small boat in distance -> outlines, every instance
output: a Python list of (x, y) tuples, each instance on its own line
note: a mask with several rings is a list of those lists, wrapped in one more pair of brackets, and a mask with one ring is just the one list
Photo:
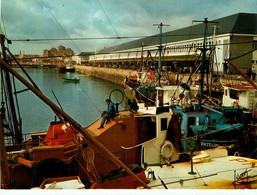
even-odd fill
[(66, 66), (64, 65), (59, 65), (57, 68), (57, 70), (61, 73), (65, 73), (66, 71)]
[(68, 72), (75, 72), (75, 67), (70, 66), (66, 66), (65, 71)]
[(76, 78), (64, 78), (63, 76), (63, 82), (67, 82), (78, 83), (80, 82), (80, 79)]
[(57, 69), (60, 73), (71, 72), (75, 72), (75, 67), (62, 65), (59, 65), (57, 68)]

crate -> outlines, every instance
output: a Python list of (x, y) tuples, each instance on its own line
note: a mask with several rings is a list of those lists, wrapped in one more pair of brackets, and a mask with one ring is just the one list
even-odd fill
[[(79, 176), (68, 176), (70, 177), (65, 177), (49, 178), (45, 179), (39, 187), (41, 189), (47, 189), (46, 186), (50, 186), (47, 184), (53, 184), (57, 186), (56, 188), (50, 188), (53, 189), (85, 189), (85, 187), (83, 183), (81, 181)], [(72, 180), (73, 184), (72, 187), (69, 187), (71, 183)], [(60, 187), (63, 186), (63, 188)], [(66, 183), (66, 187), (65, 185)]]

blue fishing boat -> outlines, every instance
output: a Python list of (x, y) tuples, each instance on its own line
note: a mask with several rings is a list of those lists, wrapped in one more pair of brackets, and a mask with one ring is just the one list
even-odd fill
[(196, 150), (200, 150), (219, 147), (220, 146), (228, 146), (232, 145), (234, 146), (238, 146), (239, 137), (241, 139), (243, 132), (244, 124), (239, 122), (243, 115), (243, 111), (238, 108), (232, 107), (223, 107), (221, 112), (203, 105), (201, 105), (201, 110), (195, 110), (199, 108), (194, 103), (191, 110), (187, 110), (177, 105), (173, 110), (175, 114), (180, 122), (181, 136), (181, 141), (182, 147), (184, 151), (190, 151), (195, 143)]

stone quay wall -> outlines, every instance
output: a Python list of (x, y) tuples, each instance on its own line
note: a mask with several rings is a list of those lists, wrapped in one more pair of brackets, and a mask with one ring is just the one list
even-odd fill
[(137, 74), (135, 70), (123, 69), (107, 68), (101, 67), (83, 66), (76, 65), (75, 68), (76, 71), (87, 75), (92, 76), (106, 80), (112, 82), (122, 85), (123, 85), (125, 80), (126, 76), (132, 75), (136, 75)]
[[(122, 85), (123, 85), (125, 80), (126, 76), (135, 75), (137, 75), (137, 71), (129, 69), (122, 69), (112, 68), (100, 67), (86, 66), (76, 65), (75, 67), (76, 71), (85, 74), (109, 81), (112, 82)], [(184, 83), (187, 81), (190, 75), (188, 74), (184, 74), (186, 75), (181, 74), (177, 78), (177, 73), (170, 72), (168, 75), (170, 80), (173, 84), (177, 83), (175, 79), (179, 78), (180, 82), (182, 79)], [(234, 74), (229, 76), (230, 80), (230, 83), (237, 84), (245, 84), (249, 85), (249, 83), (241, 76), (237, 74)], [(228, 79), (223, 77), (218, 78), (223, 86), (224, 85), (228, 82)], [(200, 77), (199, 73), (194, 76), (196, 77), (201, 78)], [(256, 79), (254, 82), (257, 84)], [(206, 83), (206, 79), (204, 82)]]

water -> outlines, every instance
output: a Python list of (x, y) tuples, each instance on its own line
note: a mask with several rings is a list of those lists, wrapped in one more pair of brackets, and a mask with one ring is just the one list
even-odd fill
[[(27, 72), (37, 85), (42, 92), (51, 100), (58, 105), (57, 101), (52, 92), (53, 91), (60, 103), (63, 110), (67, 113), (81, 125), (85, 127), (89, 125), (100, 117), (102, 111), (107, 109), (107, 105), (105, 103), (105, 99), (109, 98), (110, 92), (114, 89), (119, 89), (123, 92), (124, 90), (122, 86), (100, 79), (78, 73), (60, 73), (55, 69), (26, 69)], [(23, 133), (27, 133), (47, 131), (50, 122), (55, 120), (55, 114), (49, 107), (30, 91), (26, 91), (18, 94), (19, 104), (23, 127)], [(119, 91), (112, 92), (111, 98), (113, 102), (120, 102), (122, 96)], [(63, 77), (72, 78), (76, 77), (80, 79), (80, 83), (64, 83), (62, 79)], [(27, 88), (16, 79), (16, 85), (17, 91), (22, 90)], [(127, 100), (125, 97), (124, 100), (119, 106), (119, 110), (123, 110), (127, 108)], [(22, 75), (24, 75), (20, 69), (15, 70)]]

